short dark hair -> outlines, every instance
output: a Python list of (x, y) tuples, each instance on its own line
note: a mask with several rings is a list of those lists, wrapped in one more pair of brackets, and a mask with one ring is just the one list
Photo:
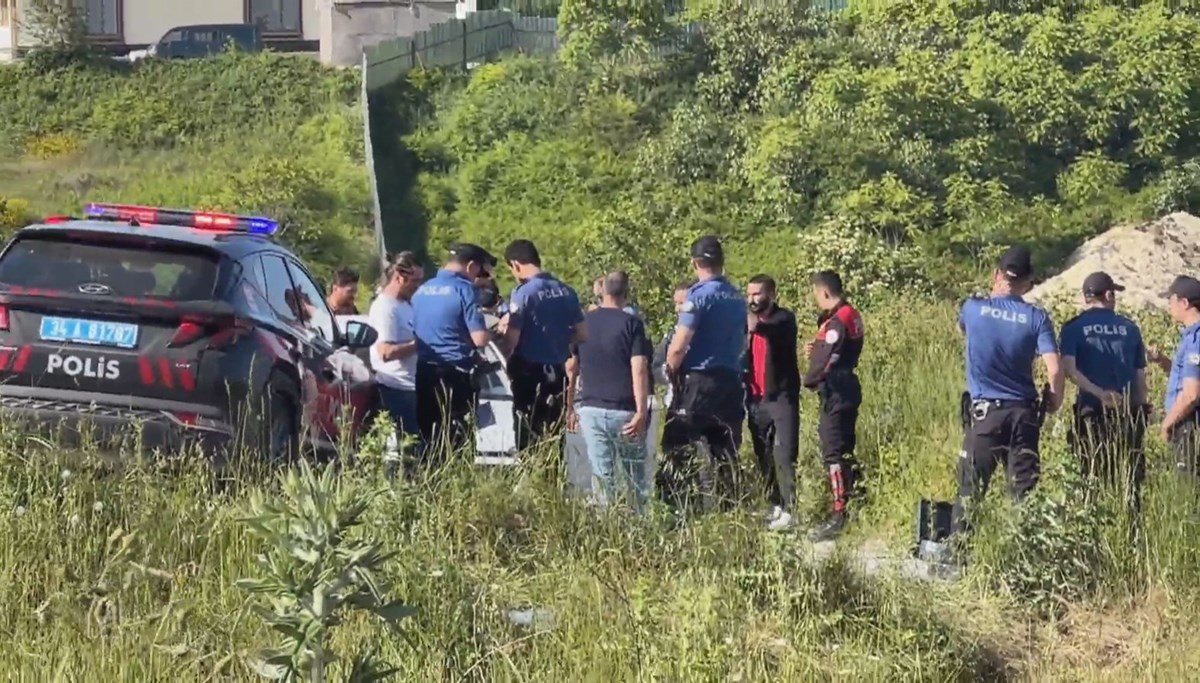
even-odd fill
[(398, 274), (406, 276), (412, 275), (420, 264), (414, 252), (410, 251), (403, 251), (391, 256), (388, 261), (384, 274), (385, 281), (389, 282)]
[(540, 256), (536, 247), (531, 240), (519, 239), (510, 243), (506, 248), (504, 253), (504, 257), (507, 262), (525, 265), (541, 266)]
[(757, 274), (750, 279), (749, 284), (758, 284), (763, 286), (768, 291), (772, 293), (776, 292), (776, 282), (771, 276), (764, 274)]
[(336, 287), (345, 287), (360, 282), (360, 276), (357, 271), (349, 267), (343, 267), (336, 270), (333, 274), (333, 285)]
[(843, 287), (841, 278), (836, 272), (829, 270), (823, 270), (811, 274), (810, 281), (811, 284), (823, 287), (829, 291), (833, 296), (841, 296), (843, 293)]

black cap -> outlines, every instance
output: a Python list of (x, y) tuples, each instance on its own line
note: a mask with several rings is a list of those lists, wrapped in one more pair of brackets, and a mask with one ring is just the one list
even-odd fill
[(1101, 296), (1109, 292), (1117, 292), (1124, 291), (1125, 287), (1114, 282), (1112, 278), (1105, 272), (1099, 271), (1091, 274), (1084, 280), (1082, 287), (1082, 293), (1086, 296)]
[(452, 259), (463, 264), (474, 261), (489, 268), (494, 268), (497, 263), (497, 259), (485, 249), (477, 245), (469, 243), (455, 243), (449, 248), (449, 253)]
[(720, 239), (712, 235), (708, 235), (699, 238), (692, 244), (690, 253), (692, 258), (701, 258), (716, 262), (723, 262), (724, 254)]
[(1186, 300), (1194, 306), (1200, 303), (1200, 281), (1192, 277), (1180, 275), (1173, 281), (1168, 290), (1168, 294)]
[(1000, 258), (997, 266), (1009, 280), (1022, 280), (1032, 275), (1033, 271), (1030, 250), (1024, 246), (1016, 245), (1008, 248)]

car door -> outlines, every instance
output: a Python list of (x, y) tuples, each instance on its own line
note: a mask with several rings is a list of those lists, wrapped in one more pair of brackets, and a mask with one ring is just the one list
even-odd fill
[(329, 447), (338, 443), (343, 422), (351, 424), (356, 417), (350, 391), (351, 382), (346, 381), (334, 359), (339, 337), (334, 317), (327, 305), (323, 291), (309, 273), (296, 260), (288, 258), (286, 262), (294, 288), (289, 300), (296, 303), (308, 333), (307, 338), (303, 340), (304, 352), (301, 358), (307, 370), (306, 378), (310, 383), (308, 423), (315, 427), (314, 438), (324, 438), (327, 442), (322, 446)]

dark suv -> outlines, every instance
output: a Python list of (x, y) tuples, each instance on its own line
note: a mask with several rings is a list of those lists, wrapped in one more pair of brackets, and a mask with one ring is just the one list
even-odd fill
[(278, 224), (263, 218), (118, 205), (90, 204), (83, 219), (55, 217), (18, 231), (0, 255), (0, 420), (15, 418), (74, 437), (86, 432), (103, 439), (128, 436), (139, 426), (142, 446), (177, 448), (196, 440), (209, 449), (238, 442), (262, 449), (272, 458), (294, 458), (303, 446), (328, 453), (338, 445), (345, 417), (355, 436), (374, 405), (375, 390), (368, 377), (356, 382), (344, 376), (343, 360), (378, 338), (373, 328), (358, 321), (340, 330), (326, 304), (322, 289), (297, 258), (271, 238)]

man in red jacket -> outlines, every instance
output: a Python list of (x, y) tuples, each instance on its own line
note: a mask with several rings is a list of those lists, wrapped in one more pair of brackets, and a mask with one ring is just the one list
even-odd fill
[(748, 328), (750, 336), (745, 369), (747, 412), (753, 448), (771, 509), (767, 517), (768, 529), (782, 530), (792, 528), (795, 497), (795, 464), (797, 459), (798, 443), (800, 377), (797, 354), (798, 329), (795, 315), (789, 310), (779, 306), (776, 300), (776, 283), (771, 277), (761, 274), (753, 277), (747, 286)]
[(846, 524), (846, 503), (854, 496), (858, 470), (853, 454), (856, 443), (856, 423), (862, 399), (862, 388), (855, 372), (863, 346), (864, 330), (860, 314), (845, 300), (840, 277), (832, 271), (822, 271), (812, 275), (813, 295), (821, 311), (815, 338), (805, 346), (805, 354), (809, 360), (809, 368), (802, 381), (805, 387), (817, 391), (820, 398), (820, 412), (818, 430), (822, 460), (828, 471), (833, 499), (833, 513), (831, 518), (813, 530), (810, 536), (814, 542), (832, 540), (839, 536)]

